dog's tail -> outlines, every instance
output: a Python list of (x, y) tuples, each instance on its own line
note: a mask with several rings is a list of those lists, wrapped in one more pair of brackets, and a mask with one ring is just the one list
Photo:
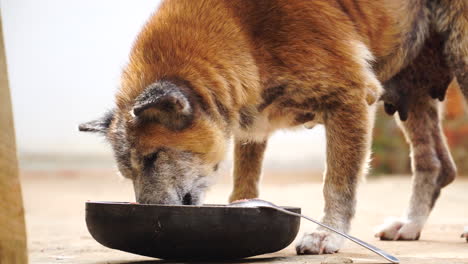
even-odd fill
[(444, 48), (443, 52), (447, 60), (448, 65), (455, 76), (464, 95), (468, 103), (468, 0), (429, 0), (429, 4), (431, 20), (435, 30), (445, 38)]

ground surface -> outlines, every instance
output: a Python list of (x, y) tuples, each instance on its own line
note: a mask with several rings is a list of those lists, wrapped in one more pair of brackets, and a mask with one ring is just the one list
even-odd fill
[[(86, 229), (84, 218), (84, 204), (86, 200), (133, 201), (133, 191), (130, 183), (119, 179), (112, 171), (62, 171), (41, 172), (23, 171), (22, 179), (29, 244), (30, 262), (34, 263), (141, 264), (166, 263), (163, 261), (142, 257), (106, 248), (95, 242)], [(385, 250), (399, 257), (402, 263), (468, 263), (468, 245), (460, 236), (464, 225), (468, 225), (468, 178), (459, 178), (451, 185), (444, 190), (419, 241), (409, 242), (378, 241), (373, 235), (373, 228), (381, 223), (386, 216), (399, 216), (406, 207), (411, 183), (409, 177), (382, 177), (368, 180), (360, 185), (357, 215), (353, 222), (352, 234)], [(321, 181), (319, 176), (307, 177), (303, 174), (297, 173), (295, 179), (277, 172), (273, 175), (267, 172), (262, 187), (261, 197), (279, 204), (300, 206), (305, 214), (315, 218), (319, 217), (323, 204), (321, 189)], [(288, 248), (273, 254), (263, 255), (253, 259), (242, 260), (233, 263), (320, 263), (329, 256), (296, 256), (293, 243)], [(350, 258), (356, 263), (385, 263), (385, 261), (351, 242), (347, 242), (338, 256)], [(229, 181), (226, 177), (220, 179), (219, 183), (212, 188), (207, 198), (208, 203), (225, 203), (230, 191)], [(306, 229), (311, 230), (314, 226), (303, 221), (298, 239)]]

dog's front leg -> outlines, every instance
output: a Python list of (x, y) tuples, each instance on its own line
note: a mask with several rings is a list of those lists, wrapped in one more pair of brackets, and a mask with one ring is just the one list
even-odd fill
[(231, 195), (229, 199), (230, 202), (241, 199), (249, 199), (258, 197), (258, 185), (260, 178), (264, 153), (267, 143), (266, 141), (262, 142), (253, 142), (236, 139), (234, 149), (234, 169), (233, 173), (234, 187)]
[[(339, 230), (347, 232), (350, 226), (350, 222), (354, 214), (356, 201), (356, 189), (359, 179), (363, 173), (365, 173), (370, 151), (370, 140), (374, 111), (374, 107), (369, 107), (364, 100), (352, 100), (356, 103), (341, 105), (335, 110), (326, 114), (325, 121), (327, 145), (327, 168), (325, 173), (324, 186), (323, 190), (325, 201), (325, 207), (322, 222)], [(333, 253), (338, 251), (344, 242), (342, 237), (323, 228), (319, 227), (313, 233), (306, 233), (296, 246), (297, 254), (312, 254)]]

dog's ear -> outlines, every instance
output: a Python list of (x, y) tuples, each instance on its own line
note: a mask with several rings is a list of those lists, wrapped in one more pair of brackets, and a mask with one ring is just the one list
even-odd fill
[(188, 126), (191, 122), (193, 118), (193, 108), (187, 95), (185, 90), (178, 86), (168, 81), (160, 81), (149, 86), (137, 97), (132, 111), (134, 116), (144, 122), (158, 122), (170, 129), (175, 130), (180, 130)]
[(98, 119), (83, 123), (79, 125), (79, 131), (84, 132), (92, 132), (97, 133), (106, 134), (112, 121), (114, 117), (114, 111), (109, 111), (102, 117)]

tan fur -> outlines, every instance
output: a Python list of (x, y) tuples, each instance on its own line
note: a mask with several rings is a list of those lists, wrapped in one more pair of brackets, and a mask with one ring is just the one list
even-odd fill
[(200, 120), (188, 129), (178, 132), (170, 131), (166, 128), (160, 125), (151, 123), (132, 126), (132, 130), (136, 133), (130, 135), (136, 139), (136, 147), (142, 155), (149, 154), (154, 150), (162, 147), (173, 146), (177, 146), (178, 149), (183, 150), (190, 151), (201, 154), (207, 163), (215, 163), (220, 162), (224, 155), (226, 146), (224, 143), (225, 139), (223, 134), (218, 130), (211, 129), (215, 125), (208, 120), (202, 121)]
[[(292, 129), (304, 125), (322, 124), (326, 127), (327, 145), (327, 168), (324, 181), (325, 210), (322, 221), (340, 230), (347, 231), (355, 211), (357, 181), (366, 171), (370, 150), (370, 139), (373, 121), (374, 105), (383, 92), (381, 82), (393, 83), (401, 71), (410, 65), (424, 47), (432, 29), (439, 34), (447, 33), (447, 25), (457, 25), (445, 48), (452, 58), (449, 63), (458, 79), (466, 77), (466, 46), (459, 48), (453, 40), (466, 31), (466, 22), (460, 13), (435, 15), (444, 6), (453, 9), (449, 0), (428, 1), (424, 0), (273, 0), (245, 1), (241, 0), (166, 0), (139, 34), (122, 77), (122, 87), (116, 97), (117, 108), (107, 135), (113, 144), (117, 156), (135, 182), (146, 183), (140, 175), (147, 162), (159, 174), (146, 176), (167, 179), (176, 177), (162, 161), (155, 161), (155, 155), (161, 151), (167, 162), (173, 162), (179, 171), (193, 174), (179, 190), (178, 196), (168, 187), (163, 191), (173, 198), (166, 200), (146, 185), (144, 201), (180, 202), (184, 193), (194, 191), (186, 184), (205, 175), (223, 159), (226, 145), (230, 138), (235, 137), (234, 190), (229, 200), (257, 197), (263, 155), (269, 136), (278, 129)], [(338, 251), (343, 242), (341, 238), (318, 228), (314, 233), (307, 233), (297, 246), (298, 254), (332, 253)], [(414, 101), (405, 102), (399, 85), (390, 86), (382, 97), (388, 106), (394, 104), (401, 115), (408, 111), (408, 103), (418, 104)], [(429, 148), (442, 155), (448, 155), (439, 135)], [(429, 94), (431, 89), (421, 84), (420, 94)], [(164, 113), (171, 114), (177, 125), (172, 125)], [(467, 8), (462, 0), (454, 0), (461, 9)], [(422, 107), (412, 113), (434, 110)], [(128, 160), (138, 163), (128, 170)], [(154, 100), (145, 96), (153, 93), (159, 95)], [(444, 165), (450, 159), (437, 156)], [(164, 87), (170, 87), (171, 94), (164, 94)], [(192, 111), (177, 112), (181, 108)], [(415, 155), (414, 160), (425, 160)], [(166, 186), (178, 185), (177, 181)], [(180, 91), (172, 91), (179, 86)]]
[(264, 153), (267, 143), (265, 142), (258, 143), (239, 140), (235, 140), (234, 153), (236, 158), (234, 166), (234, 185), (233, 192), (229, 200), (233, 201), (244, 198), (258, 197), (259, 193), (258, 185), (260, 178)]
[[(135, 146), (140, 153), (149, 153), (161, 147), (211, 154), (206, 163), (216, 164), (222, 158), (222, 148), (214, 148), (215, 144), (224, 145), (221, 133), (226, 139), (232, 135), (246, 142), (265, 142), (275, 130), (298, 126), (303, 121), (321, 123), (327, 127), (328, 155), (328, 167), (325, 179), (326, 210), (323, 221), (344, 230), (349, 229), (349, 219), (354, 215), (355, 187), (366, 163), (369, 151), (371, 124), (367, 104), (373, 104), (380, 96), (382, 88), (371, 68), (374, 58), (369, 47), (379, 56), (391, 53), (397, 43), (392, 39), (399, 26), (396, 22), (399, 18), (380, 1), (367, 2), (366, 11), (374, 24), (358, 17), (360, 7), (351, 2), (317, 1), (271, 1), (262, 3), (234, 1), (171, 1), (164, 3), (159, 11), (149, 22), (137, 40), (124, 76), (122, 89), (117, 98), (117, 104), (123, 113), (130, 111), (135, 99), (146, 86), (160, 79), (182, 79), (190, 83), (193, 90), (208, 104), (207, 109), (216, 109), (220, 103), (226, 111), (224, 119), (213, 113), (210, 118), (197, 118), (192, 126), (183, 131), (175, 132), (166, 129), (159, 124), (144, 124), (140, 126), (126, 126), (130, 136), (136, 140)], [(245, 159), (251, 148), (236, 146), (235, 188), (230, 200), (258, 196), (257, 183), (259, 179), (262, 151), (256, 151), (249, 161)], [(269, 88), (284, 85), (282, 93), (268, 102), (264, 92)], [(281, 19), (289, 23), (279, 24), (273, 12), (281, 12)], [(337, 242), (325, 252), (335, 252), (342, 242)], [(308, 244), (305, 249), (298, 247), (299, 253), (308, 253)], [(378, 23), (382, 28), (369, 27)], [(301, 117), (314, 117), (309, 121)], [(342, 16), (349, 19), (335, 19)], [(249, 143), (252, 147), (259, 143)]]

